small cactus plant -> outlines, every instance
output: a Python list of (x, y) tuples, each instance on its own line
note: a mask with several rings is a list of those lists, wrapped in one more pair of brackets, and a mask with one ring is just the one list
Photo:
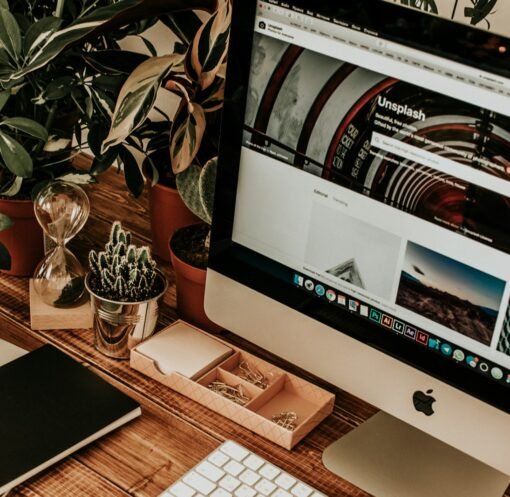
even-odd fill
[(113, 224), (109, 240), (105, 247), (105, 251), (99, 252), (92, 250), (89, 255), (89, 264), (91, 271), (91, 288), (99, 297), (120, 302), (142, 302), (153, 298), (161, 292), (162, 288), (161, 278), (156, 268), (156, 263), (152, 258), (148, 247), (138, 248), (131, 243), (131, 233), (123, 229), (121, 223), (117, 221)]

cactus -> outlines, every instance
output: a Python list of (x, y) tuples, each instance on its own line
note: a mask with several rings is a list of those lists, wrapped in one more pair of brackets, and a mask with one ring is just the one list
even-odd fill
[(120, 302), (141, 302), (155, 297), (161, 290), (161, 280), (156, 269), (156, 263), (152, 258), (148, 247), (138, 248), (131, 244), (131, 234), (123, 229), (121, 223), (117, 221), (113, 224), (109, 240), (105, 247), (105, 251), (99, 252), (92, 250), (89, 255), (89, 264), (91, 272), (91, 283), (94, 293), (103, 298)]

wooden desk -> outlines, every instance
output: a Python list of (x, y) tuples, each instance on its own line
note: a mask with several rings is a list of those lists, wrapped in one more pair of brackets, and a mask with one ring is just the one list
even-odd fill
[[(322, 452), (329, 444), (361, 423), (376, 412), (374, 408), (343, 392), (336, 391), (337, 401), (334, 413), (291, 452), (281, 448), (130, 369), (127, 362), (116, 362), (97, 353), (93, 347), (93, 331), (87, 330), (32, 332), (29, 325), (28, 281), (0, 275), (0, 337), (31, 350), (45, 343), (51, 343), (74, 357), (142, 404), (143, 413), (142, 417), (74, 455), (14, 490), (9, 496), (42, 497), (155, 497), (227, 438), (237, 441), (332, 497), (366, 497), (367, 494), (328, 472), (321, 462)], [(101, 178), (101, 183), (90, 188), (88, 192), (91, 199), (92, 215), (85, 229), (70, 248), (84, 261), (89, 250), (105, 243), (112, 220), (119, 219), (134, 233), (136, 243), (150, 243), (150, 236), (146, 196), (137, 201), (129, 198), (123, 185), (123, 179), (112, 172)], [(160, 324), (164, 326), (176, 319), (174, 275), (170, 266), (164, 263), (163, 268), (170, 280), (170, 288), (165, 298)], [(307, 375), (245, 343), (226, 332), (224, 338), (262, 356), (287, 369), (307, 377)], [(328, 390), (333, 388), (322, 383)]]

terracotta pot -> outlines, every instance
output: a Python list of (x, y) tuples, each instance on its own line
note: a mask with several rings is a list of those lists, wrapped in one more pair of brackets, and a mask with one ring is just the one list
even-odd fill
[(200, 328), (213, 333), (218, 333), (224, 329), (211, 321), (205, 313), (204, 304), (206, 276), (206, 270), (195, 267), (183, 261), (174, 254), (170, 244), (171, 261), (175, 271), (176, 276), (177, 298), (177, 309), (179, 314), (182, 319)]
[(158, 256), (167, 261), (171, 261), (169, 246), (169, 242), (171, 237), (176, 230), (182, 227), (197, 223), (200, 221), (185, 205), (176, 189), (158, 184), (149, 189), (150, 218), (151, 224), (153, 249), (153, 253)]
[(7, 230), (0, 232), (0, 241), (7, 249), (11, 256), (11, 270), (2, 272), (15, 276), (32, 276), (35, 269), (44, 256), (44, 245), (43, 232), (35, 217), (33, 201), (9, 200), (0, 199), (0, 212), (8, 216), (14, 221), (14, 225)]

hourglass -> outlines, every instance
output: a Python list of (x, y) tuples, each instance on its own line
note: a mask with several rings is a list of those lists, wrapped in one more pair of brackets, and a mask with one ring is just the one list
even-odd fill
[(48, 238), (55, 244), (55, 248), (49, 251), (36, 269), (34, 275), (34, 288), (44, 302), (54, 307), (71, 307), (80, 301), (85, 293), (84, 279), (86, 272), (76, 257), (66, 248), (66, 244), (77, 235), (84, 226), (90, 213), (90, 205), (88, 197), (82, 189), (76, 185), (60, 181), (55, 181), (46, 186), (38, 195), (35, 201), (35, 213), (38, 221)]

